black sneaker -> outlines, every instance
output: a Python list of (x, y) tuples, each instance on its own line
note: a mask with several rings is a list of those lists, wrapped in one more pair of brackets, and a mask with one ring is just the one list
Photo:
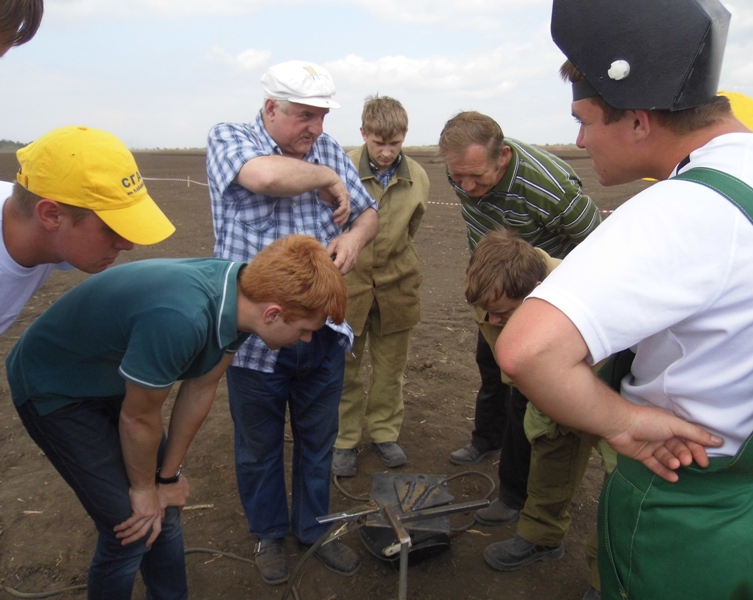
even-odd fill
[(500, 452), (500, 448), (489, 449), (483, 452), (471, 443), (466, 446), (450, 454), (450, 462), (457, 465), (465, 465), (478, 463), (488, 455)]
[(479, 523), (488, 526), (496, 526), (506, 524), (515, 520), (519, 517), (520, 511), (509, 507), (499, 499), (494, 499), (488, 506), (476, 511), (475, 520)]
[(489, 545), (484, 552), (484, 558), (491, 567), (500, 571), (512, 571), (520, 569), (531, 563), (539, 561), (549, 561), (561, 558), (564, 554), (564, 544), (560, 543), (555, 546), (541, 546), (532, 544), (517, 534), (511, 539)]
[(361, 567), (361, 561), (357, 554), (339, 539), (335, 539), (321, 546), (314, 554), (326, 568), (338, 574), (345, 576), (352, 576), (356, 574)]
[(344, 477), (355, 477), (357, 470), (357, 453), (356, 449), (341, 449), (333, 448), (333, 457), (331, 469), (333, 475)]
[(268, 538), (258, 540), (255, 549), (255, 563), (263, 580), (270, 585), (275, 585), (287, 582), (289, 576), (288, 567), (288, 557), (284, 539), (278, 539)]

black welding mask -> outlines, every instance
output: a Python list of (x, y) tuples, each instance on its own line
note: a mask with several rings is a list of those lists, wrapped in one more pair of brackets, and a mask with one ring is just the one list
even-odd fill
[(573, 84), (573, 101), (598, 95), (615, 109), (681, 110), (709, 103), (717, 94), (722, 62), (730, 18), (730, 14), (719, 0), (553, 0), (551, 31), (553, 40), (584, 77), (584, 81)]

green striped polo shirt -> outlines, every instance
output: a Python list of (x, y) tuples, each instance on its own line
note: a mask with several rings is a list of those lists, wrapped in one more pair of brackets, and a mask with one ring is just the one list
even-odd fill
[(539, 148), (506, 137), (505, 142), (512, 150), (512, 158), (500, 182), (489, 192), (480, 198), (471, 198), (448, 176), (449, 180), (461, 202), (462, 213), (466, 223), (469, 245), (472, 252), (483, 236), (495, 229), (503, 228), (515, 231), (525, 240), (556, 258), (563, 258), (579, 243), (598, 226), (601, 220), (598, 208), (588, 195), (583, 194), (581, 180), (575, 172), (565, 161)]

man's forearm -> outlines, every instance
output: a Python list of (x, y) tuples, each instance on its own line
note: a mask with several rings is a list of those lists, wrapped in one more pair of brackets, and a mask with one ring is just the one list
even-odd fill
[(521, 307), (511, 318), (497, 340), (496, 347), (497, 358), (503, 371), (511, 377), (534, 405), (558, 423), (603, 436), (611, 432), (615, 419), (620, 420), (620, 409), (626, 401), (597, 378), (585, 360), (588, 350), (581, 336), (570, 320), (550, 304), (534, 298), (525, 301)]
[(155, 487), (158, 448), (163, 435), (161, 408), (171, 389), (152, 390), (145, 388), (128, 381), (126, 385), (126, 394), (121, 408), (119, 420), (120, 440), (124, 461), (131, 486), (135, 489), (146, 489)]
[(175, 474), (179, 468), (192, 441), (211, 408), (217, 385), (209, 389), (200, 390), (192, 389), (191, 380), (187, 380), (183, 383), (176, 399), (170, 419), (168, 434), (168, 443), (162, 463), (161, 470), (167, 477)]
[(157, 465), (157, 455), (159, 446), (163, 433), (161, 417), (149, 420), (138, 418), (130, 418), (121, 414), (119, 428), (122, 453), (127, 474), (132, 488), (142, 490), (155, 486), (155, 481)]
[(232, 354), (227, 354), (219, 364), (209, 373), (200, 377), (183, 381), (176, 397), (170, 418), (167, 445), (162, 463), (161, 470), (167, 477), (175, 474), (179, 468), (192, 441), (211, 408), (219, 381), (232, 360)]
[(359, 251), (363, 249), (367, 244), (373, 240), (377, 233), (378, 229), (378, 214), (374, 209), (368, 208), (359, 215), (351, 224), (349, 232), (356, 238), (359, 245)]
[(556, 422), (603, 437), (616, 451), (641, 461), (654, 472), (670, 481), (676, 481), (678, 477), (674, 470), (695, 460), (701, 467), (709, 464), (705, 446), (722, 446), (723, 440), (665, 410), (631, 404), (597, 378), (585, 361), (589, 351), (577, 328), (563, 313), (547, 302), (534, 298), (526, 300), (509, 321), (497, 343), (497, 354), (501, 369), (512, 377), (533, 404)]
[(307, 162), (303, 160), (281, 156), (260, 156), (250, 160), (242, 167), (236, 179), (237, 183), (255, 193), (277, 197), (290, 197), (321, 188), (326, 188), (337, 184), (340, 179), (336, 172), (328, 167)]

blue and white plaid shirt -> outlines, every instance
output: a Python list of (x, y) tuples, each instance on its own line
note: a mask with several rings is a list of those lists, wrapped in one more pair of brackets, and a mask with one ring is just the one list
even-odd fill
[[(207, 167), (215, 240), (214, 256), (247, 263), (262, 249), (275, 240), (290, 234), (306, 234), (317, 238), (325, 247), (335, 238), (343, 233), (343, 228), (335, 224), (332, 218), (333, 209), (320, 199), (316, 189), (287, 199), (255, 193), (233, 182), (244, 164), (259, 156), (282, 155), (281, 150), (265, 129), (260, 112), (253, 123), (220, 123), (209, 131), (207, 150)], [(333, 169), (342, 179), (351, 195), (351, 212), (348, 225), (369, 207), (378, 210), (376, 203), (363, 186), (354, 165), (339, 144), (324, 132), (303, 159), (308, 162), (325, 165)], [(233, 365), (272, 373), (279, 353), (269, 349), (258, 336), (252, 335), (239, 351), (233, 361)], [(348, 324), (337, 325), (328, 320), (327, 325), (342, 334), (341, 342), (348, 350), (354, 337)]]

